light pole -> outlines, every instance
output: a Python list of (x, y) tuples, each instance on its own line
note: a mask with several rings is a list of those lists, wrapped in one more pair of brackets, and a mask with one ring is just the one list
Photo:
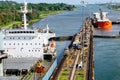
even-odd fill
[[(84, 66), (84, 25), (82, 25), (82, 56), (83, 68)], [(86, 0), (82, 0), (81, 2), (82, 10), (82, 20), (84, 23), (84, 7), (86, 6), (85, 1)], [(82, 24), (84, 24), (83, 22)]]

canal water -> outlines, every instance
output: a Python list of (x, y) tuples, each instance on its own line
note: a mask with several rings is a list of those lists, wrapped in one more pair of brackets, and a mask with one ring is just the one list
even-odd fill
[[(106, 8), (105, 6), (95, 5), (88, 5), (85, 7), (77, 6), (77, 9), (73, 11), (69, 11), (55, 15), (52, 15), (43, 19), (32, 25), (32, 27), (38, 27), (43, 28), (48, 24), (51, 30), (52, 29), (56, 34), (56, 36), (70, 36), (74, 34), (80, 30), (84, 19), (85, 19), (86, 16), (92, 16), (93, 12), (95, 12), (99, 10), (99, 8), (103, 9), (103, 11), (105, 11), (109, 12), (109, 17), (111, 20), (115, 20), (119, 18), (120, 18), (120, 12), (111, 10)], [(118, 39), (111, 39), (95, 38), (94, 41), (95, 50), (94, 48), (95, 62), (95, 80), (120, 80), (120, 61), (120, 40)], [(101, 30), (95, 29), (95, 34), (101, 34), (114, 35), (118, 34), (120, 29), (120, 25), (114, 25), (112, 29), (112, 30), (107, 31), (103, 31)], [(60, 56), (63, 52), (64, 48), (65, 48), (69, 45), (70, 41), (59, 41), (61, 42), (57, 42), (57, 55)], [(28, 59), (27, 61), (30, 62), (30, 63), (35, 61), (37, 59), (31, 60)], [(25, 68), (31, 65), (29, 65), (25, 63), (25, 65), (24, 63)], [(5, 68), (10, 67), (10, 64), (7, 64), (7, 66), (5, 66)], [(16, 67), (18, 64), (19, 63), (15, 63)], [(17, 60), (17, 61), (21, 61), (22, 60)], [(14, 61), (16, 61), (16, 60), (17, 59), (13, 60)], [(6, 79), (5, 79), (3, 80), (8, 80)], [(12, 62), (12, 60), (10, 61)], [(6, 63), (5, 61), (4, 63)], [(11, 80), (13, 80), (12, 78)]]
[[(70, 36), (74, 34), (80, 30), (84, 19), (87, 15), (92, 16), (93, 12), (95, 12), (99, 10), (100, 8), (104, 11), (110, 12), (109, 13), (109, 18), (114, 21), (115, 20), (120, 18), (120, 12), (112, 10), (109, 9), (104, 6), (96, 5), (88, 5), (84, 8), (80, 6), (79, 5), (77, 9), (73, 11), (69, 11), (59, 14), (50, 16), (46, 18), (45, 18), (38, 22), (32, 25), (32, 27), (41, 27), (41, 28), (45, 27), (46, 24), (48, 24), (51, 29), (55, 32), (57, 36)], [(95, 80), (120, 80), (120, 47), (120, 40), (118, 39), (111, 39), (95, 38), (94, 43), (94, 47), (95, 47), (94, 51), (95, 59)], [(95, 29), (95, 34), (101, 34), (114, 35), (118, 35), (118, 34), (120, 30), (120, 25), (113, 25), (112, 29), (107, 31), (103, 31), (98, 29)], [(71, 41), (66, 41), (62, 42), (57, 42), (57, 55), (61, 55), (59, 54), (63, 53), (64, 48), (68, 46), (70, 42)]]

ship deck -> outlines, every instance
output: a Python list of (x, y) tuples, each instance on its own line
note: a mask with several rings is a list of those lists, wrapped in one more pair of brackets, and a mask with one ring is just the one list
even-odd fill
[[(52, 72), (51, 68), (52, 70), (54, 65), (55, 68), (56, 66), (53, 64), (56, 62), (56, 58), (51, 60), (50, 61), (48, 60), (42, 60), (42, 62), (40, 61), (39, 61), (31, 67), (35, 70), (35, 71), (31, 72), (30, 72), (22, 79), (24, 80), (28, 80), (28, 78), (31, 80), (36, 79), (34, 80), (39, 79), (41, 80), (46, 77), (44, 76), (47, 75), (47, 76), (47, 78), (51, 71)], [(39, 73), (38, 74), (35, 69), (37, 66), (39, 62), (43, 63), (42, 64), (43, 67), (44, 65), (44, 72)], [(47, 74), (47, 73), (48, 73), (49, 74)]]
[[(29, 70), (31, 66), (35, 64), (38, 59), (39, 58), (8, 58), (3, 60), (4, 71), (7, 69), (19, 69), (20, 70), (25, 69)], [(8, 77), (5, 73), (3, 77), (0, 77), (0, 80), (19, 80), (20, 76), (14, 76), (16, 75), (9, 76)]]
[[(19, 69), (17, 70), (28, 69), (26, 70), (30, 71), (31, 67), (34, 68), (35, 68), (37, 64), (35, 63), (38, 63), (39, 59), (37, 58), (10, 58), (6, 59), (3, 61), (4, 71), (7, 69)], [(45, 69), (44, 68), (44, 73), (40, 74), (35, 72), (31, 73), (32, 72), (28, 72), (28, 74), (24, 76), (20, 75), (21, 76), (11, 75), (6, 75), (5, 73), (3, 77), (0, 77), (0, 80), (19, 80), (20, 79), (25, 80), (29, 78), (32, 79), (35, 77), (41, 79), (42, 79), (51, 67), (55, 60), (54, 58), (53, 60), (49, 61), (48, 60), (44, 60), (41, 62)]]

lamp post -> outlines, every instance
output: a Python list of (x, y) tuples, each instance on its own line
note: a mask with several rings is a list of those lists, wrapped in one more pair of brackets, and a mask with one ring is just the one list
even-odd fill
[[(83, 24), (82, 27), (82, 56), (83, 68), (84, 66), (84, 32), (85, 32), (84, 28), (85, 28)], [(82, 10), (82, 20), (84, 23), (84, 7), (86, 6), (85, 1), (86, 0), (82, 0), (81, 2)]]

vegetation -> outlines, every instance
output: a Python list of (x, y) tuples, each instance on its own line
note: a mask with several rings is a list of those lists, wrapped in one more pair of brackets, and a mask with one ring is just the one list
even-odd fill
[(80, 70), (75, 73), (77, 74), (75, 80), (84, 80), (84, 76), (85, 72), (84, 70)]
[(34, 75), (34, 73), (29, 73), (31, 74), (27, 76), (25, 80), (30, 80)]
[[(73, 5), (69, 5), (62, 3), (50, 4), (44, 3), (40, 3), (36, 4), (28, 3), (28, 9), (30, 9), (33, 11), (27, 14), (27, 18), (29, 22), (30, 23), (38, 21), (38, 20), (47, 16), (51, 14), (55, 14), (59, 12), (60, 11), (68, 10), (69, 11), (74, 9), (76, 7)], [(7, 25), (11, 26), (11, 23), (16, 23), (16, 25), (20, 24), (21, 23), (17, 21), (22, 21), (22, 17), (21, 19), (22, 14), (18, 12), (21, 12), (16, 10), (20, 10), (20, 8), (23, 4), (18, 3), (11, 1), (0, 1), (0, 27), (2, 27)]]
[(107, 7), (110, 9), (119, 10), (120, 8), (120, 4), (115, 4), (113, 5), (108, 5)]
[(63, 70), (62, 71), (62, 72), (59, 78), (59, 80), (68, 80), (70, 72), (70, 70), (65, 70), (67, 69)]
[(84, 75), (78, 76), (80, 75), (77, 75), (75, 80), (84, 80)]

